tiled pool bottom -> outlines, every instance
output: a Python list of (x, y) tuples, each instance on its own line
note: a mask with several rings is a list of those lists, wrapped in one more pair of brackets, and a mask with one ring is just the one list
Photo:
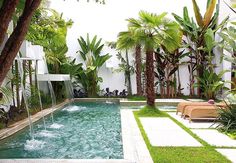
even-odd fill
[(54, 115), (54, 124), (52, 124), (51, 119), (47, 118), (46, 123), (47, 129), (44, 131), (43, 122), (39, 121), (34, 127), (35, 135), (35, 140), (30, 139), (29, 130), (25, 129), (9, 138), (6, 139), (0, 142), (0, 158), (37, 158), (44, 159), (42, 158), (63, 159), (122, 159), (123, 155), (121, 135), (121, 126), (119, 105), (102, 103), (93, 103), (75, 103), (58, 111)]

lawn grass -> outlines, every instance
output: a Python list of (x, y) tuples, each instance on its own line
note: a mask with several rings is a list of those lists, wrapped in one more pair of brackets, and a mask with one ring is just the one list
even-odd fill
[(149, 106), (144, 106), (144, 107), (140, 109), (141, 110), (137, 112), (137, 115), (140, 117), (168, 117), (168, 114), (165, 112), (163, 112), (156, 108), (153, 108)]
[(146, 97), (142, 96), (129, 96), (126, 98), (130, 101), (146, 101)]
[(235, 139), (236, 139), (236, 130), (232, 130), (234, 131), (229, 131), (224, 133), (230, 137), (230, 138)]
[[(179, 123), (176, 123), (181, 127), (191, 135), (203, 144), (203, 147), (155, 147), (151, 145), (146, 134), (140, 121), (139, 117), (145, 117), (143, 116), (150, 117), (161, 117), (163, 116), (159, 116), (165, 113), (163, 113), (153, 114), (148, 114), (147, 110), (144, 111), (146, 112), (135, 111), (134, 114), (135, 118), (140, 130), (152, 158), (155, 163), (185, 163), (191, 162), (194, 163), (200, 163), (204, 162), (208, 163), (230, 163), (230, 161), (224, 157), (224, 156), (219, 153), (212, 147), (192, 133), (189, 129)], [(170, 118), (168, 114), (164, 114), (167, 115), (165, 116)], [(153, 112), (152, 110), (151, 113)]]

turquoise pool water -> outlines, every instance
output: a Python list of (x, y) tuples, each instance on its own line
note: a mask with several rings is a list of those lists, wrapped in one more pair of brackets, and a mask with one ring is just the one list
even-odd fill
[(54, 121), (53, 125), (50, 117), (46, 118), (46, 124), (47, 128), (45, 131), (41, 120), (34, 125), (35, 139), (30, 139), (29, 129), (27, 128), (16, 134), (0, 142), (0, 158), (47, 158), (58, 159), (62, 158), (69, 159), (122, 159), (123, 157), (122, 142), (121, 131), (120, 110), (119, 105), (111, 103), (74, 103), (58, 111), (54, 115)]

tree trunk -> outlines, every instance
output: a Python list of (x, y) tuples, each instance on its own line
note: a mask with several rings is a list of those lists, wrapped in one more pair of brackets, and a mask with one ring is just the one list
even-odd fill
[(20, 97), (19, 90), (20, 92), (19, 87), (19, 83), (20, 79), (19, 75), (18, 62), (19, 61), (15, 60), (15, 72), (16, 82), (15, 80), (16, 84), (16, 100), (17, 108), (20, 109)]
[(181, 83), (180, 76), (179, 65), (177, 71), (178, 85), (178, 90), (177, 95), (181, 95), (182, 94), (181, 91)]
[(127, 87), (128, 95), (132, 96), (130, 95), (132, 95), (132, 91), (131, 78), (130, 66), (129, 63), (128, 50), (126, 50), (126, 57), (127, 67), (128, 71), (126, 72), (127, 80)]
[[(16, 106), (15, 99), (14, 86), (14, 79), (11, 79), (11, 88), (12, 94), (13, 106)], [(14, 64), (11, 69), (12, 71), (12, 75), (14, 75)]]
[(141, 72), (142, 74), (141, 69), (142, 60), (141, 57), (141, 46), (139, 45), (137, 45), (135, 49), (135, 60), (136, 66), (135, 64), (136, 68), (136, 80), (137, 94), (138, 96), (142, 96), (143, 94), (142, 89)]
[(155, 98), (154, 81), (154, 64), (153, 53), (154, 53), (153, 49), (147, 49), (146, 52), (146, 85), (147, 101), (147, 105), (153, 107), (155, 107)]
[(13, 13), (14, 15), (15, 9), (16, 7), (19, 2), (19, 0), (4, 0), (0, 10), (0, 32), (1, 30), (0, 35), (0, 45), (2, 44), (6, 34), (9, 24), (12, 19)]
[(146, 73), (145, 67), (142, 73), (142, 91), (144, 96), (146, 96), (146, 90), (145, 92), (146, 88), (146, 75), (145, 77)]
[(0, 58), (0, 85), (1, 85), (8, 72), (9, 71), (16, 56), (27, 33), (30, 22), (35, 10), (39, 7), (41, 0), (26, 0), (25, 5), (25, 7), (23, 13), (20, 17), (17, 23), (17, 25), (10, 37), (7, 41), (1, 53)]

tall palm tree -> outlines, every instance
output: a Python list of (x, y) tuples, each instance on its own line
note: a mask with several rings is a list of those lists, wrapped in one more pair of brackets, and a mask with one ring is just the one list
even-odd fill
[(178, 24), (164, 17), (168, 14), (167, 13), (163, 13), (159, 15), (143, 11), (139, 11), (139, 18), (137, 19), (132, 18), (128, 19), (128, 28), (131, 32), (132, 30), (132, 35), (134, 38), (134, 40), (139, 40), (140, 44), (144, 45), (146, 56), (146, 84), (147, 104), (148, 106), (155, 107), (155, 101), (154, 80), (154, 59), (153, 57), (155, 48), (163, 46), (170, 52), (172, 52), (181, 45), (182, 34), (179, 28)]
[(142, 72), (141, 67), (142, 63), (141, 54), (141, 43), (140, 45), (139, 40), (135, 39), (134, 34), (135, 33), (131, 31), (131, 29), (129, 30), (124, 32), (120, 32), (118, 35), (118, 39), (117, 44), (118, 49), (123, 49), (127, 50), (128, 49), (135, 48), (135, 62), (136, 82), (137, 94), (138, 96), (142, 96), (143, 95), (142, 88), (142, 79), (141, 74)]

